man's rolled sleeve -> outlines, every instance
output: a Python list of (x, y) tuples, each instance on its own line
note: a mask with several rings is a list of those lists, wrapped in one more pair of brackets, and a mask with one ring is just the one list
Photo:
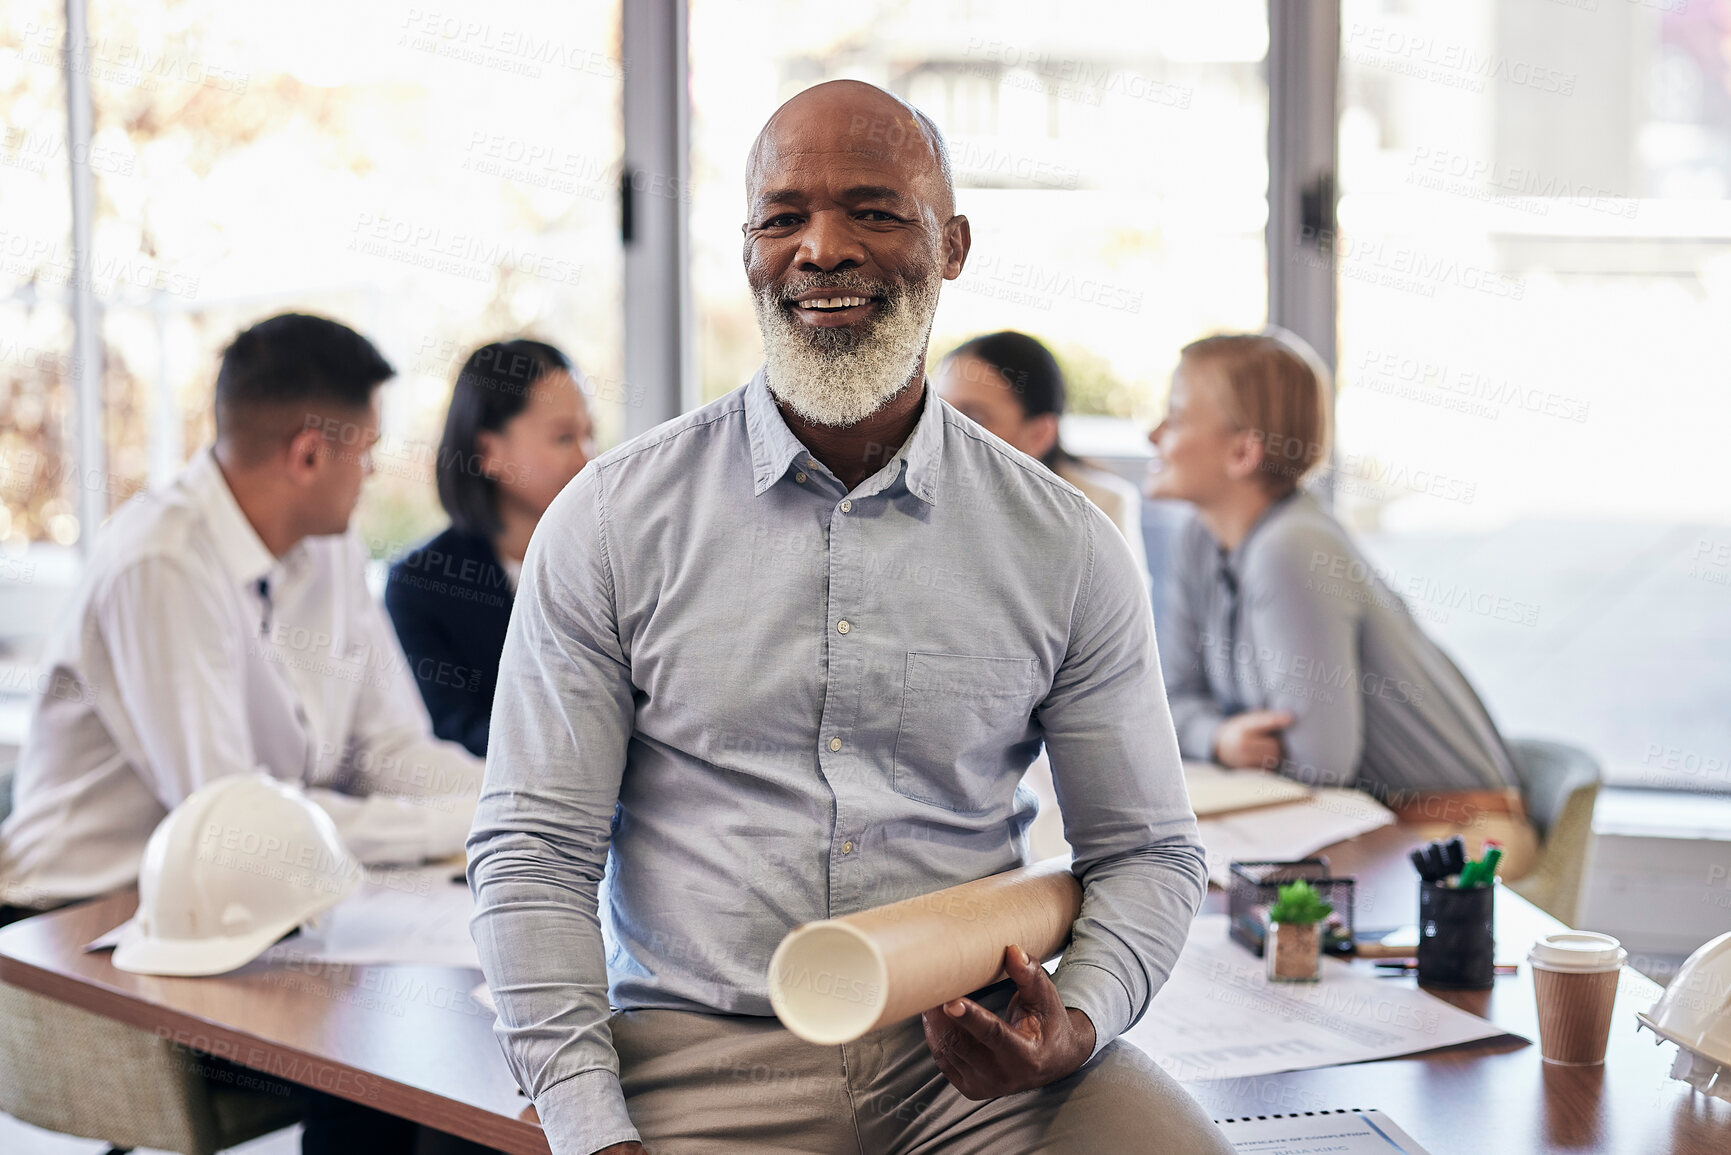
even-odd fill
[(1070, 945), (1054, 978), (1066, 1003), (1088, 1013), (1096, 1032), (1096, 1051), (1138, 1020), (1173, 968), (1206, 888), (1205, 858), (1184, 783), (1179, 753), (1156, 656), (1151, 608), (1125, 544), (1101, 514), (1090, 516), (1089, 564), (1078, 598), (1068, 651), (1039, 713), (1067, 838), (1074, 851), (1073, 870), (1083, 887), (1083, 900)]
[(640, 1135), (627, 1114), (618, 1075), (611, 1071), (596, 1069), (582, 1072), (546, 1088), (534, 1100), (551, 1151), (587, 1155), (613, 1144), (640, 1140)]
[(1130, 1027), (1138, 1016), (1124, 983), (1116, 974), (1101, 967), (1081, 962), (1063, 962), (1052, 976), (1063, 1006), (1082, 1010), (1088, 1017), (1095, 1030), (1095, 1044), (1090, 1059), (1111, 1041)]
[(469, 843), (469, 876), (477, 904), (471, 928), (498, 1014), (497, 1032), (514, 1075), (542, 1112), (554, 1155), (583, 1155), (631, 1135), (609, 1030), (608, 978), (599, 920), (598, 898), (634, 715), (633, 687), (617, 633), (598, 470), (592, 466), (569, 485), (545, 515), (528, 552), (503, 655), (485, 779)]

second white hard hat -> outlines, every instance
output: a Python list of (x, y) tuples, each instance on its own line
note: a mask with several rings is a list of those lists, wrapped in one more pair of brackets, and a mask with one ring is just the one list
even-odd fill
[(294, 929), (340, 901), (360, 882), (361, 870), (328, 815), (297, 788), (263, 774), (243, 774), (218, 779), (192, 793), (162, 820), (147, 843), (140, 869), (138, 913), (123, 929), (112, 959), (117, 968), (131, 972), (164, 975), (213, 975), (243, 966)]
[(1638, 1014), (1639, 1024), (1653, 1031), (1658, 1038), (1679, 1044), (1679, 1052), (1671, 1076), (1689, 1083), (1701, 1092), (1731, 1101), (1731, 931), (1704, 944), (1684, 962), (1649, 1013)]

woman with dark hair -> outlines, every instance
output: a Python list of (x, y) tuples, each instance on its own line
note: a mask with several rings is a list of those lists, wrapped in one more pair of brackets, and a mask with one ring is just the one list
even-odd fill
[(532, 532), (550, 503), (593, 455), (593, 428), (573, 364), (558, 349), (539, 341), (522, 339), (485, 345), (472, 352), (457, 376), (435, 465), (438, 495), (452, 525), (401, 559), (391, 570), (384, 600), (439, 737), (459, 741), (477, 756), (485, 756), (492, 699), (517, 579)]
[(932, 379), (944, 400), (994, 435), (1037, 460), (1086, 495), (1119, 528), (1146, 580), (1147, 562), (1141, 526), (1141, 496), (1134, 485), (1112, 473), (1072, 455), (1061, 444), (1059, 426), (1067, 395), (1061, 368), (1049, 350), (1035, 338), (1015, 331), (1003, 331), (974, 338), (953, 349), (940, 363)]

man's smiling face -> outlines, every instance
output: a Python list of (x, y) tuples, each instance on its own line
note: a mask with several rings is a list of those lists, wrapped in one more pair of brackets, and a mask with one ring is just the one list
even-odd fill
[(877, 89), (853, 82), (837, 82), (806, 91), (783, 106), (766, 126), (754, 149), (748, 173), (748, 218), (745, 225), (745, 264), (764, 334), (770, 381), (779, 399), (809, 419), (831, 425), (850, 425), (874, 412), (923, 368), (925, 344), (941, 280), (959, 275), (968, 245), (966, 218), (956, 217), (935, 134), (905, 105)]

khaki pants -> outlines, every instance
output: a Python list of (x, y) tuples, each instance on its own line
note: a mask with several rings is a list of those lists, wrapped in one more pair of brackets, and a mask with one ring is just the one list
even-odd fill
[[(1232, 1148), (1194, 1100), (1144, 1053), (1119, 1039), (1073, 1075), (1040, 1089), (985, 1102), (968, 1101), (948, 1083), (929, 1054), (918, 1017), (841, 1047), (810, 1045), (795, 1038), (774, 1019), (650, 1009), (616, 1012), (610, 1021), (629, 1112), (651, 1155), (922, 1155), (941, 1152), (945, 1155), (1095, 1155), (1106, 1152), (1148, 1152), (1160, 1155), (1231, 1155)], [(975, 996), (984, 1005), (1001, 1014), (1014, 989), (1004, 982)]]

